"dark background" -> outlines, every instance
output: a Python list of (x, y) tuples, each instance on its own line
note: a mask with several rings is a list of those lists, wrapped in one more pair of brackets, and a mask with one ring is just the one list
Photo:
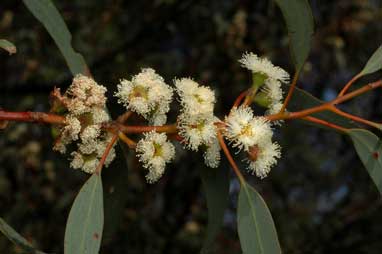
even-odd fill
[[(280, 11), (272, 0), (234, 1), (223, 0), (193, 1), (188, 0), (120, 1), (78, 0), (73, 1), (54, 1), (73, 35), (73, 45), (85, 57), (96, 80), (108, 87), (109, 107), (114, 116), (124, 111), (111, 97), (120, 78), (129, 78), (143, 67), (154, 67), (170, 84), (174, 77), (191, 76), (202, 84), (209, 85), (215, 89), (218, 99), (216, 114), (221, 117), (227, 112), (238, 94), (249, 85), (250, 74), (240, 67), (237, 61), (246, 50), (268, 57), (293, 74), (293, 67), (289, 56), (287, 32)], [(331, 131), (323, 130), (297, 122), (289, 122), (277, 131), (277, 139), (282, 145), (283, 158), (266, 179), (260, 180), (247, 174), (247, 178), (264, 197), (273, 215), (284, 253), (382, 253), (382, 209), (380, 195), (357, 157), (349, 139)], [(117, 194), (121, 197), (116, 203), (106, 202), (106, 225), (101, 253), (198, 253), (205, 233), (207, 218), (205, 202), (198, 170), (210, 170), (202, 165), (201, 154), (184, 152), (178, 147), (177, 160), (168, 168), (164, 177), (157, 184), (149, 185), (144, 180), (144, 172), (131, 152), (128, 170), (121, 152), (117, 161), (104, 171), (105, 196)], [(68, 160), (52, 150), (52, 139), (49, 126), (17, 123), (0, 132), (0, 215), (24, 236), (38, 247), (48, 252), (62, 253), (66, 219), (73, 199), (87, 176), (81, 172), (70, 169)], [(332, 99), (345, 83), (362, 68), (372, 53), (382, 43), (382, 3), (378, 0), (311, 0), (316, 26), (312, 49), (298, 85), (324, 100)], [(0, 38), (11, 40), (19, 50), (13, 57), (0, 50), (0, 107), (14, 111), (49, 111), (48, 94), (55, 85), (64, 89), (70, 84), (71, 76), (62, 56), (47, 32), (19, 1), (3, 0), (0, 5)], [(241, 253), (236, 228), (236, 206), (238, 183), (232, 174), (230, 194), (231, 204), (225, 215), (223, 228), (216, 242), (217, 253)], [(343, 109), (370, 119), (382, 119), (381, 91), (368, 94), (345, 105)], [(5, 237), (0, 236), (0, 253), (21, 253)], [(230, 170), (224, 160), (221, 170)], [(363, 85), (367, 78), (357, 83)], [(122, 221), (116, 220), (120, 213)]]

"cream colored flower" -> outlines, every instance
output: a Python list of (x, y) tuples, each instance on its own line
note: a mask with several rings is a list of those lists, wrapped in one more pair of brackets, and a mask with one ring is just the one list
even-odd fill
[(171, 87), (166, 84), (161, 76), (157, 74), (154, 70), (150, 68), (143, 69), (139, 74), (133, 77), (131, 81), (123, 79), (118, 86), (118, 92), (114, 94), (118, 98), (118, 102), (124, 105), (128, 109), (141, 115), (146, 119), (156, 123), (156, 124), (161, 125), (165, 123), (166, 117), (163, 116), (170, 110), (169, 106), (172, 99), (173, 91)]
[(256, 144), (262, 143), (272, 137), (273, 133), (269, 122), (266, 118), (262, 117), (254, 117), (252, 109), (246, 106), (242, 106), (238, 108), (233, 108), (228, 116), (226, 117), (225, 122), (227, 126), (224, 133), (227, 139), (231, 141), (234, 147), (238, 147), (240, 150), (243, 149), (246, 151), (252, 146)]
[(80, 115), (91, 111), (93, 107), (103, 108), (105, 107), (106, 99), (105, 95), (106, 88), (98, 84), (92, 79), (80, 74), (75, 76), (71, 85), (68, 89), (65, 94), (67, 106), (70, 113), (74, 115)]
[(65, 125), (61, 130), (61, 135), (58, 141), (54, 146), (53, 149), (60, 152), (61, 153), (65, 153), (66, 151), (66, 146), (74, 141), (78, 140), (78, 137), (81, 130), (81, 125), (80, 121), (76, 118), (70, 115), (68, 115), (65, 120)]
[(273, 142), (269, 139), (268, 141), (254, 146), (250, 147), (248, 152), (249, 156), (248, 163), (249, 161), (248, 169), (250, 172), (261, 178), (265, 178), (270, 171), (272, 167), (277, 163), (277, 161), (281, 156), (281, 149), (279, 145), (275, 142)]
[(146, 178), (149, 183), (153, 183), (157, 181), (163, 174), (165, 169), (166, 164), (170, 162), (174, 158), (175, 154), (175, 149), (173, 145), (168, 141), (165, 133), (158, 133), (154, 131), (150, 131), (152, 132), (145, 133), (143, 138), (137, 143), (136, 149), (137, 155), (145, 168), (149, 170), (148, 175), (147, 173)]
[(213, 91), (209, 88), (204, 86), (201, 86), (197, 83), (191, 79), (187, 78), (183, 78), (181, 79), (175, 80), (175, 84), (177, 92), (180, 98), (180, 102), (182, 106), (182, 112), (190, 116), (210, 115), (213, 114), (214, 107), (215, 101), (215, 95)]
[(205, 115), (199, 116), (190, 116), (184, 113), (178, 116), (178, 123), (179, 135), (184, 138), (185, 145), (189, 150), (197, 151), (200, 145), (205, 144), (210, 144), (215, 137), (216, 139), (216, 133), (217, 129), (214, 123), (218, 119), (212, 115), (206, 118)]
[(288, 73), (284, 70), (278, 66), (274, 66), (268, 59), (264, 58), (260, 58), (255, 54), (251, 52), (249, 53), (245, 53), (239, 61), (242, 65), (244, 67), (250, 70), (254, 73), (258, 73), (263, 74), (267, 76), (267, 78), (277, 80), (281, 82), (286, 83), (288, 82), (290, 78)]
[(213, 168), (217, 168), (219, 166), (221, 158), (221, 153), (220, 155), (221, 148), (217, 138), (214, 138), (210, 143), (205, 146), (207, 147), (204, 153), (204, 158), (205, 164), (209, 167)]

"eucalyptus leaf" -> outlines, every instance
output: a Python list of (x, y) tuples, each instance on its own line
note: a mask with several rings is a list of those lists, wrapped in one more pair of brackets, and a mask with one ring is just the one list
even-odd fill
[(37, 19), (41, 22), (53, 39), (63, 55), (73, 75), (80, 74), (89, 75), (89, 72), (83, 56), (75, 51), (72, 46), (72, 36), (59, 12), (51, 0), (22, 0), (26, 6)]
[(21, 248), (27, 253), (34, 254), (45, 254), (45, 253), (35, 249), (29, 242), (18, 233), (9, 225), (1, 218), (0, 219), (0, 230), (8, 239)]
[(313, 36), (314, 22), (312, 12), (308, 0), (275, 0), (282, 12), (286, 23), (289, 35), (290, 40), (290, 44), (291, 54), (296, 67), (296, 71), (300, 71), (309, 54), (311, 46), (312, 34)]
[(70, 211), (68, 218), (65, 232), (64, 251), (65, 254), (81, 253), (82, 254), (98, 254), (100, 247), (102, 236), (104, 220), (103, 201), (103, 192), (101, 176), (94, 173), (86, 182), (81, 189), (76, 198)]
[(17, 51), (16, 46), (12, 43), (7, 40), (4, 39), (0, 39), (0, 48), (2, 48), (8, 52), (9, 54), (10, 55), (15, 54)]
[(224, 167), (215, 168), (201, 168), (200, 172), (204, 190), (205, 192), (208, 210), (208, 221), (206, 237), (204, 241), (201, 253), (205, 254), (209, 253), (213, 253), (213, 244), (215, 239), (219, 232), (222, 225), (225, 210), (228, 206), (229, 202), (229, 187), (230, 183), (229, 174), (229, 170)]
[(362, 76), (373, 73), (377, 71), (382, 69), (382, 44), (373, 54), (368, 61), (363, 69), (360, 74)]
[(266, 204), (258, 192), (246, 183), (243, 183), (241, 187), (239, 195), (238, 206), (238, 230), (241, 246), (244, 254), (276, 254), (281, 253), (281, 249), (276, 230), (271, 214)]
[(348, 133), (352, 140), (357, 153), (362, 162), (379, 191), (382, 195), (382, 140), (374, 134), (369, 131), (361, 129), (351, 129)]

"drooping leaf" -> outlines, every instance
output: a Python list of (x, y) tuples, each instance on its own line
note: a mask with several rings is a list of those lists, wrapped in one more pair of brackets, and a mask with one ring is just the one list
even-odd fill
[[(325, 102), (315, 97), (309, 93), (303, 90), (296, 87), (290, 102), (288, 105), (287, 109), (292, 112), (294, 111), (298, 111), (320, 105)], [(358, 126), (352, 121), (342, 116), (340, 116), (332, 112), (328, 111), (325, 111), (317, 113), (311, 115), (323, 120), (328, 121), (346, 128), (357, 128)], [(289, 88), (289, 85), (284, 85), (283, 88), (286, 92)]]
[(244, 254), (276, 254), (281, 253), (281, 249), (276, 230), (271, 214), (266, 204), (258, 192), (246, 183), (243, 183), (241, 187), (239, 195), (237, 217), (238, 215), (238, 230), (241, 246)]
[(10, 55), (15, 54), (17, 51), (16, 46), (12, 43), (4, 39), (0, 39), (0, 48), (2, 48), (8, 52), (9, 54)]
[(220, 167), (216, 169), (208, 168), (201, 168), (200, 172), (204, 190), (206, 197), (208, 212), (208, 221), (206, 237), (204, 241), (201, 253), (205, 254), (209, 253), (213, 253), (213, 244), (217, 235), (219, 232), (222, 225), (225, 210), (228, 206), (229, 200), (228, 198), (229, 194), (229, 186), (230, 182), (229, 177), (229, 170), (226, 168), (222, 168)]
[(72, 44), (72, 37), (62, 17), (57, 9), (51, 0), (22, 0), (26, 6), (37, 19), (41, 22), (53, 39), (63, 55), (73, 75), (82, 73), (80, 74), (88, 75), (88, 69), (85, 61), (82, 55), (78, 53), (73, 49)]
[(83, 186), (75, 199), (75, 200), (69, 214), (66, 227), (65, 234), (64, 250), (65, 254), (81, 253), (82, 254), (98, 254), (100, 247), (102, 236), (104, 220), (103, 201), (103, 192), (101, 176), (99, 175), (93, 174), (86, 182)]
[(275, 0), (282, 12), (286, 23), (289, 35), (290, 40), (290, 44), (291, 54), (297, 70), (298, 71), (301, 69), (309, 54), (311, 46), (312, 35), (313, 35), (314, 24), (312, 12), (308, 0)]
[(26, 252), (32, 254), (45, 254), (45, 253), (35, 249), (29, 242), (18, 233), (9, 225), (1, 218), (0, 219), (0, 230), (8, 239), (21, 248)]
[(382, 194), (382, 143), (381, 139), (374, 134), (366, 130), (360, 129), (351, 129), (348, 133), (352, 140), (358, 155), (373, 181), (377, 187), (380, 193)]
[(362, 76), (373, 73), (377, 71), (382, 69), (382, 44), (373, 54), (368, 61), (363, 69), (360, 74)]

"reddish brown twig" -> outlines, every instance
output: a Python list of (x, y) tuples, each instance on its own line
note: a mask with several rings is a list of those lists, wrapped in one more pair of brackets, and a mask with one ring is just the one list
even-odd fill
[(228, 160), (239, 180), (241, 184), (244, 184), (245, 182), (244, 176), (242, 175), (238, 167), (229, 151), (227, 146), (221, 133), (219, 129), (217, 132), (217, 134), (218, 140), (221, 147)]
[(117, 140), (118, 139), (118, 135), (117, 134), (113, 136), (111, 140), (106, 147), (101, 159), (95, 171), (95, 174), (99, 175), (101, 172), (103, 166), (106, 160), (106, 159), (110, 152), (113, 146)]
[(52, 124), (64, 124), (65, 120), (65, 117), (59, 115), (40, 112), (12, 112), (1, 110), (0, 111), (0, 120), (3, 121), (10, 121), (31, 122), (36, 122)]
[(311, 116), (307, 116), (301, 119), (308, 121), (325, 126), (330, 128), (335, 129), (341, 132), (346, 132), (347, 130), (348, 129), (341, 126), (328, 122), (324, 120), (320, 119)]

